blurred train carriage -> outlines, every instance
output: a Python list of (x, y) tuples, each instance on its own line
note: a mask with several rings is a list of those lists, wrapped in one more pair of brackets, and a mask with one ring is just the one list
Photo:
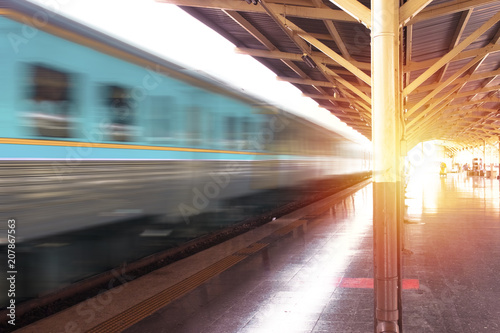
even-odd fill
[(224, 209), (224, 200), (272, 188), (294, 185), (309, 179), (369, 171), (370, 153), (353, 139), (322, 127), (286, 112), (201, 74), (193, 72), (28, 2), (8, 0), (0, 2), (0, 28), (5, 38), (0, 39), (1, 68), (0, 111), (3, 202), (2, 220), (14, 215), (18, 221), (18, 235), (23, 240), (107, 223), (135, 215), (161, 215), (170, 221), (182, 221), (187, 216), (209, 210)]

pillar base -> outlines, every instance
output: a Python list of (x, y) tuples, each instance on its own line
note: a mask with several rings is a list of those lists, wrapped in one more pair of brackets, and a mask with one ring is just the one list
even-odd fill
[(377, 323), (376, 332), (377, 333), (399, 333), (399, 327), (396, 321), (382, 321)]

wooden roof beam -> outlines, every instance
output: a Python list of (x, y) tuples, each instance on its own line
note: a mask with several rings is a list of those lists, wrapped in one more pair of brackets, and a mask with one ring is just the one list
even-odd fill
[[(449, 51), (451, 51), (459, 42), (472, 13), (473, 9), (472, 8), (468, 10), (463, 12), (458, 23), (457, 28), (456, 28), (450, 44), (448, 52)], [(443, 67), (437, 80), (438, 82), (442, 81), (450, 62), (447, 62)]]
[[(300, 37), (304, 40), (313, 45), (321, 51), (327, 56), (345, 68), (357, 77), (369, 85), (371, 84), (371, 78), (350, 62), (332, 50), (324, 44), (315, 38), (311, 36), (301, 28), (289, 21), (280, 15), (275, 15), (275, 19), (279, 22), (282, 27), (286, 27), (286, 29), (291, 29)], [(298, 41), (294, 41), (299, 45)], [(309, 54), (312, 56), (310, 52), (306, 52)]]
[(444, 56), (441, 58), (411, 83), (403, 90), (403, 94), (407, 95), (419, 86), (432, 75), (443, 66), (450, 61), (480, 36), (494, 25), (500, 20), (500, 12), (496, 14), (470, 35)]
[[(296, 78), (280, 76), (277, 76), (276, 79), (280, 81), (284, 81), (296, 84), (307, 85), (317, 86), (321, 86), (333, 88), (339, 88), (339, 84), (335, 83), (333, 83), (330, 81), (321, 81), (309, 79)], [(370, 93), (372, 91), (367, 87), (361, 87), (353, 85), (349, 83), (351, 85), (362, 94), (366, 96), (364, 97), (370, 98), (368, 97), (367, 97), (366, 93)]]
[[(329, 34), (341, 52), (342, 56), (346, 59), (350, 60), (352, 58), (351, 57), (344, 42), (341, 37), (333, 21), (329, 20), (323, 20), (323, 22), (329, 32)], [(323, 1), (321, 0), (312, 0), (312, 2), (316, 7), (321, 8), (319, 7), (324, 7)], [(320, 39), (322, 39), (316, 36), (315, 37), (313, 34), (309, 34), (315, 38)]]
[[(500, 45), (491, 45), (491, 44), (481, 48), (477, 49), (469, 50), (462, 52), (452, 59), (451, 62), (462, 60), (474, 57), (479, 53), (487, 50), (491, 53), (498, 52), (500, 51)], [(441, 59), (439, 58), (430, 59), (425, 61), (417, 62), (412, 62), (404, 67), (404, 72), (410, 72), (424, 69), (428, 68)]]
[[(478, 74), (474, 74), (458, 79), (454, 80), (454, 84), (461, 84), (470, 82), (478, 80), (482, 80), (487, 78), (494, 77), (500, 75), (500, 69), (495, 70), (497, 71), (486, 72)], [(435, 84), (431, 84), (419, 87), (420, 88), (415, 89), (414, 93), (420, 93), (426, 91), (433, 90), (440, 86), (442, 84), (440, 83), (433, 83)]]
[(308, 34), (304, 31), (298, 32), (299, 36), (317, 48), (333, 60), (341, 65), (357, 77), (367, 84), (371, 86), (371, 77), (366, 74), (349, 61), (339, 55), (324, 44), (318, 40)]
[[(302, 54), (283, 52), (277, 50), (273, 51), (260, 50), (240, 47), (235, 48), (236, 53), (245, 54), (256, 57), (260, 57), (274, 59), (288, 59), (296, 61), (302, 61)], [(338, 66), (339, 64), (335, 61), (320, 52), (311, 52), (311, 57), (321, 63)], [(350, 60), (353, 65), (361, 69), (371, 71), (371, 64), (367, 63)]]
[[(268, 7), (280, 15), (285, 15), (289, 17), (300, 17), (321, 20), (329, 20), (349, 22), (359, 22), (356, 19), (347, 13), (341, 10), (335, 10), (323, 7), (321, 8), (306, 7), (302, 6), (278, 4), (269, 2)], [(243, 1), (231, 0), (155, 0), (158, 2), (166, 3), (180, 6), (230, 10), (242, 12), (246, 12), (267, 13), (265, 9), (261, 6), (250, 5)]]
[[(426, 118), (417, 123), (413, 120), (409, 127), (409, 137), (415, 137), (416, 135), (420, 135), (422, 129), (425, 128), (429, 129), (433, 125), (437, 124), (437, 120), (441, 118), (444, 111), (449, 107), (448, 103), (456, 97), (456, 95), (450, 97), (446, 100), (442, 106), (436, 109), (429, 114), (425, 114), (423, 111), (420, 115)], [(488, 109), (484, 111), (492, 111), (489, 115), (481, 117), (481, 120), (484, 120), (496, 114), (496, 109)], [(435, 104), (428, 108), (428, 110), (432, 110), (433, 107), (438, 105), (441, 102), (437, 101)], [(474, 109), (471, 109), (470, 112), (474, 112)], [(453, 127), (456, 127), (457, 123), (455, 123)], [(459, 124), (457, 125), (463, 126), (463, 124)], [(460, 88), (457, 85), (456, 89)], [(451, 130), (456, 131), (456, 128)], [(444, 124), (441, 121), (440, 124)], [(467, 121), (466, 124), (470, 124)], [(481, 109), (477, 111), (482, 111)], [(470, 115), (472, 117), (476, 116)], [(500, 88), (498, 85), (497, 88)], [(462, 93), (458, 95), (462, 95)]]
[(308, 97), (314, 99), (318, 99), (333, 100), (341, 102), (351, 102), (351, 100), (347, 98), (343, 98), (336, 96), (329, 95), (313, 94), (308, 94), (304, 93), (302, 94), (304, 97)]
[[(232, 19), (250, 34), (270, 51), (277, 50), (276, 46), (256, 28), (236, 11), (225, 10), (221, 10)], [(282, 62), (298, 75), (303, 78), (309, 78), (298, 66), (288, 59), (280, 59)]]
[[(455, 86), (454, 88), (445, 94), (445, 95), (435, 99), (431, 105), (421, 112), (413, 119), (406, 124), (407, 128), (412, 126), (423, 117), (429, 117), (426, 119), (431, 119), (449, 103), (455, 97), (451, 97), (459, 88), (459, 86)], [(445, 104), (438, 108), (436, 107), (445, 101)], [(406, 114), (405, 117), (406, 119)]]
[(244, 18), (238, 12), (230, 10), (223, 9), (222, 11), (232, 19), (256, 39), (269, 50), (272, 51), (277, 49), (275, 45), (256, 28), (249, 22)]
[(414, 17), (428, 5), (433, 0), (409, 0), (400, 7), (399, 14), (400, 20), (400, 24), (405, 25), (410, 19)]
[(451, 107), (461, 107), (473, 105), (490, 103), (492, 102), (496, 103), (500, 103), (500, 98), (493, 97), (489, 97), (484, 99), (475, 101), (474, 100), (470, 100), (466, 102), (458, 104), (453, 104), (449, 106)]
[[(260, 5), (264, 8), (266, 12), (283, 31), (296, 45), (303, 53), (309, 56), (312, 56), (310, 49), (306, 42), (298, 36), (290, 28), (290, 24), (298, 30), (300, 29), (292, 23), (284, 19), (281, 15), (274, 12), (272, 8), (268, 2), (264, 0), (260, 0)], [(342, 81), (336, 78), (334, 79), (325, 70), (329, 68), (324, 65), (320, 64), (316, 64), (318, 69), (328, 81), (334, 85), (338, 90), (337, 83), (338, 81), (343, 85)]]
[(496, 85), (496, 86), (485, 87), (465, 92), (460, 93), (455, 96), (455, 98), (467, 97), (469, 96), (478, 94), (486, 92), (495, 91), (500, 89), (500, 85)]
[[(490, 43), (490, 44), (495, 45), (496, 45), (500, 44), (500, 29), (498, 29), (495, 35), (492, 39)], [(496, 78), (500, 74), (494, 74), (496, 75), (483, 85), (483, 87), (486, 87), (492, 83)], [(469, 100), (472, 100), (478, 95), (475, 95), (471, 97), (470, 98)], [(485, 57), (484, 60), (486, 57), (485, 55)]]
[(421, 11), (420, 13), (409, 20), (406, 24), (410, 25), (426, 20), (432, 19), (434, 18), (468, 10), (472, 8), (488, 4), (497, 2), (497, 0), (455, 0), (433, 6), (429, 6)]
[(336, 81), (351, 91), (370, 105), (371, 105), (371, 98), (369, 97), (358, 88), (349, 82), (342, 78), (332, 70), (325, 66), (326, 65), (319, 64), (318, 67), (322, 67), (325, 72), (331, 76), (333, 76)]
[(442, 83), (423, 98), (410, 109), (407, 112), (406, 116), (410, 116), (421, 107), (448, 86), (455, 80), (484, 57), (481, 55), (477, 55), (474, 59), (470, 61), (464, 66), (458, 70), (450, 77), (444, 82)]
[(334, 4), (341, 9), (347, 13), (357, 21), (363, 24), (369, 29), (371, 29), (371, 10), (356, 0), (330, 0), (330, 2)]

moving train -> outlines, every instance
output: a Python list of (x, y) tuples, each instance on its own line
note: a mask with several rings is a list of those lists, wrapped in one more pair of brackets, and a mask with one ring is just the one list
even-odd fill
[[(169, 223), (188, 223), (191, 216), (209, 211), (225, 211), (229, 199), (331, 176), (370, 171), (370, 151), (347, 135), (334, 132), (242, 92), (203, 74), (195, 72), (106, 35), (27, 1), (9, 0), (0, 2), (0, 29), (4, 38), (0, 38), (0, 54), (2, 58), (0, 100), (1, 220), (15, 219), (17, 223), (16, 238), (20, 241), (86, 228), (142, 215), (160, 216)], [(6, 224), (2, 222), (0, 243), (6, 243)]]

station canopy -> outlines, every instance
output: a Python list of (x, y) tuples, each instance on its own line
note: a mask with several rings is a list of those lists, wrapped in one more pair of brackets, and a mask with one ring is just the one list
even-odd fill
[[(444, 140), (452, 151), (497, 142), (500, 135), (500, 0), (402, 0), (400, 8), (400, 43), (401, 99), (404, 137), (408, 143), (409, 148), (419, 142), (431, 140)], [(156, 0), (177, 5), (236, 45), (237, 52), (250, 55), (275, 72), (279, 80), (289, 82), (358, 132), (371, 139), (371, 0)]]

